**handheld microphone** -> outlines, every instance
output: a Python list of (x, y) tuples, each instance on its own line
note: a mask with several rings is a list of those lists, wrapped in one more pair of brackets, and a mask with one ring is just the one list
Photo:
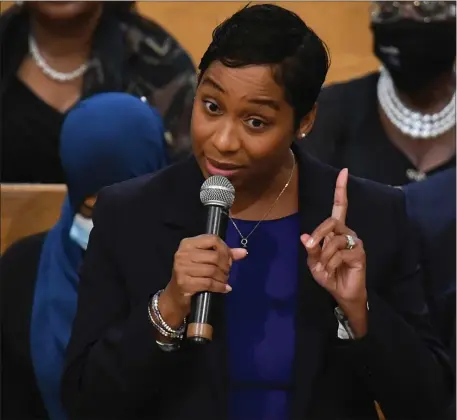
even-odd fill
[[(235, 199), (235, 189), (228, 179), (222, 176), (216, 175), (208, 178), (202, 185), (200, 192), (200, 200), (207, 210), (207, 216), (206, 233), (216, 235), (225, 240), (229, 211)], [(191, 310), (188, 323), (187, 332), (187, 338), (195, 343), (203, 344), (212, 341), (213, 329), (211, 323), (211, 292), (200, 292), (193, 296), (191, 302)]]

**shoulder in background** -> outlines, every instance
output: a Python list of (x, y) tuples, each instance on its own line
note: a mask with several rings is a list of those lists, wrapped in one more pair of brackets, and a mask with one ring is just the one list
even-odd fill
[(128, 92), (140, 97), (145, 97), (150, 104), (157, 108), (164, 120), (165, 135), (170, 161), (175, 162), (184, 159), (191, 149), (190, 130), (190, 120), (192, 107), (196, 86), (196, 71), (195, 66), (189, 54), (182, 46), (164, 27), (152, 20), (136, 13), (132, 12), (121, 15), (121, 29), (124, 35), (126, 46), (127, 65), (129, 69), (130, 79), (125, 87)]
[(317, 112), (315, 122), (309, 135), (300, 143), (304, 149), (321, 160), (338, 166), (339, 156), (339, 150), (347, 137), (348, 132), (352, 132), (357, 125), (373, 109), (372, 105), (377, 99), (377, 81), (380, 73), (374, 72), (358, 78), (325, 86), (321, 91), (317, 101)]
[(396, 202), (404, 200), (404, 194), (401, 187), (396, 187), (384, 184), (371, 180), (363, 178), (350, 175), (348, 183), (348, 188), (350, 188), (350, 185), (357, 190), (359, 194), (367, 195), (367, 197), (374, 197), (380, 206), (383, 202), (396, 201)]
[[(163, 27), (158, 23), (150, 19), (135, 12), (125, 13), (120, 16), (122, 30), (126, 34), (128, 45), (132, 52), (137, 54), (149, 63), (149, 65), (159, 64), (159, 61), (166, 60), (169, 64), (176, 61), (180, 63), (179, 69), (189, 71), (195, 73), (195, 67), (189, 54), (175, 38)], [(169, 70), (178, 69), (174, 67)]]
[[(324, 86), (318, 99), (318, 104), (324, 104), (328, 101), (342, 100), (347, 98), (349, 94), (351, 97), (355, 94), (359, 94), (365, 92), (373, 92), (376, 96), (376, 87), (379, 76), (379, 72), (375, 71), (367, 74), (361, 77), (352, 79), (346, 81), (329, 84)], [(346, 102), (343, 106), (353, 106), (356, 104)]]
[(416, 191), (421, 193), (427, 191), (434, 192), (439, 194), (442, 187), (447, 187), (445, 188), (449, 191), (453, 190), (455, 198), (456, 182), (456, 166), (448, 169), (441, 171), (429, 177), (423, 181), (419, 182), (415, 182), (405, 185), (403, 188), (405, 191), (415, 193)]
[(454, 167), (435, 174), (431, 176), (423, 181), (411, 183), (402, 187), (406, 197), (408, 213), (412, 218), (418, 221), (426, 228), (435, 234), (439, 231), (439, 227), (445, 228), (456, 220), (456, 168)]
[(41, 248), (43, 244), (47, 234), (47, 232), (43, 232), (35, 234), (20, 239), (7, 248), (1, 256), (0, 262), (0, 266), (3, 271), (4, 264), (21, 264), (21, 261), (28, 261), (30, 256), (35, 255), (39, 255), (41, 252)]

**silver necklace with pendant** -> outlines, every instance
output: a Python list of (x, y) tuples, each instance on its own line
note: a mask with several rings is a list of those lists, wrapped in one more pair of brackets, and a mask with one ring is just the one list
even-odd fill
[(425, 180), (427, 177), (426, 173), (423, 172), (419, 170), (413, 169), (408, 169), (406, 172), (406, 174), (407, 178), (411, 181), (419, 182)]
[(230, 217), (231, 222), (241, 238), (240, 243), (243, 248), (247, 249), (248, 245), (248, 239), (254, 232), (257, 228), (268, 216), (281, 197), (288, 187), (292, 179), (293, 174), (295, 169), (296, 163), (295, 156), (291, 150), (291, 154), (293, 159), (293, 166), (289, 177), (286, 183), (281, 191), (271, 206), (268, 210), (264, 215), (261, 220), (258, 221), (254, 227), (249, 233), (248, 235), (244, 236), (243, 235), (233, 219)]

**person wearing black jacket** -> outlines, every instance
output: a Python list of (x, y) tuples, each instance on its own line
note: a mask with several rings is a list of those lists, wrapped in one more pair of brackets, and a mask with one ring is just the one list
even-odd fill
[[(62, 400), (71, 419), (240, 420), (288, 419), (295, 420), (377, 419), (375, 400), (389, 420), (438, 419), (452, 399), (453, 375), (445, 349), (431, 327), (422, 287), (417, 252), (409, 227), (403, 191), (347, 175), (318, 161), (298, 149), (294, 141), (310, 131), (316, 112), (315, 103), (327, 73), (329, 62), (326, 48), (317, 35), (296, 15), (278, 6), (258, 4), (244, 8), (218, 26), (200, 64), (200, 76), (192, 113), (193, 156), (152, 176), (145, 176), (101, 190), (94, 210), (94, 225), (80, 274), (80, 294), (62, 381)], [(206, 212), (199, 195), (203, 181), (214, 174), (229, 178), (236, 192), (224, 240), (205, 234)], [(197, 347), (185, 338), (192, 295), (202, 291), (213, 292), (211, 319), (213, 342)]]
[(195, 87), (195, 69), (190, 57), (178, 42), (157, 23), (138, 14), (132, 2), (25, 2), (20, 6), (13, 6), (0, 16), (1, 82), (2, 121), (1, 182), (24, 183), (66, 183), (59, 155), (59, 139), (62, 123), (68, 111), (82, 99), (101, 92), (125, 92), (145, 99), (160, 112), (164, 123), (169, 156), (172, 163), (190, 154), (190, 116)]

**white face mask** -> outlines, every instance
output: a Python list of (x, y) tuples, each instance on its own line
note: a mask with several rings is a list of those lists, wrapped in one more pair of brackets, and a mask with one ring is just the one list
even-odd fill
[(72, 226), (69, 234), (70, 238), (76, 242), (80, 246), (86, 251), (89, 239), (90, 233), (93, 227), (93, 223), (92, 219), (85, 218), (81, 214), (77, 213), (74, 217)]

